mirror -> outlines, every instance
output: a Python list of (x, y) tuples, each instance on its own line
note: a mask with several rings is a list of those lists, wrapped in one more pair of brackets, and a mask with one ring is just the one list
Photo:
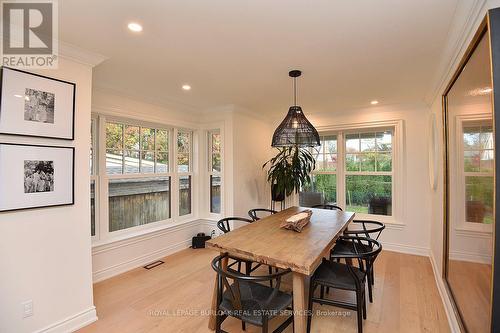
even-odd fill
[(446, 174), (445, 263), (445, 280), (454, 301), (456, 310), (460, 316), (463, 332), (490, 332), (491, 318), (492, 269), (494, 218), (494, 137), (492, 91), (492, 81), (489, 38), (485, 24), (476, 36), (459, 70), (450, 84), (443, 98), (446, 142)]

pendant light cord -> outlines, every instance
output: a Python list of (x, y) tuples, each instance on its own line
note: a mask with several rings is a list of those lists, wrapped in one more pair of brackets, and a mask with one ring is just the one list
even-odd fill
[(296, 77), (293, 78), (294, 94), (294, 106), (297, 106), (297, 100), (296, 96), (297, 92), (296, 83)]

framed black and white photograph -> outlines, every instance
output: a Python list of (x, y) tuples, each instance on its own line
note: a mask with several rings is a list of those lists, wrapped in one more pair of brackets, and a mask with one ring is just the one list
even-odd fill
[(1, 78), (0, 134), (6, 134), (74, 140), (74, 135), (75, 90), (77, 86), (73, 83), (2, 66), (0, 74)]
[(74, 204), (74, 147), (43, 146), (0, 143), (0, 177), (2, 185), (0, 189), (0, 212), (33, 208), (66, 205)]

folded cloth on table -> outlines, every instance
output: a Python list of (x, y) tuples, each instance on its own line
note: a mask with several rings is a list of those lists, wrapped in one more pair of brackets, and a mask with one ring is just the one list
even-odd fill
[(282, 228), (292, 230), (297, 232), (301, 232), (304, 227), (309, 223), (312, 212), (311, 210), (305, 210), (300, 212), (289, 217), (280, 224), (280, 228)]

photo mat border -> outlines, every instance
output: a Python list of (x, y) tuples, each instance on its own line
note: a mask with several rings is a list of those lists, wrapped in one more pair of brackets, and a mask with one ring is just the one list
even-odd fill
[(20, 146), (27, 147), (25, 146), (32, 147), (52, 148), (61, 149), (70, 149), (72, 152), (72, 169), (71, 173), (72, 177), (72, 181), (71, 202), (67, 203), (50, 205), (42, 206), (37, 206), (20, 208), (8, 209), (0, 209), (0, 214), (8, 212), (37, 209), (52, 207), (58, 207), (65, 206), (74, 205), (75, 201), (75, 147), (54, 146), (48, 145), (23, 144), (13, 143), (5, 143), (1, 142), (0, 145)]

